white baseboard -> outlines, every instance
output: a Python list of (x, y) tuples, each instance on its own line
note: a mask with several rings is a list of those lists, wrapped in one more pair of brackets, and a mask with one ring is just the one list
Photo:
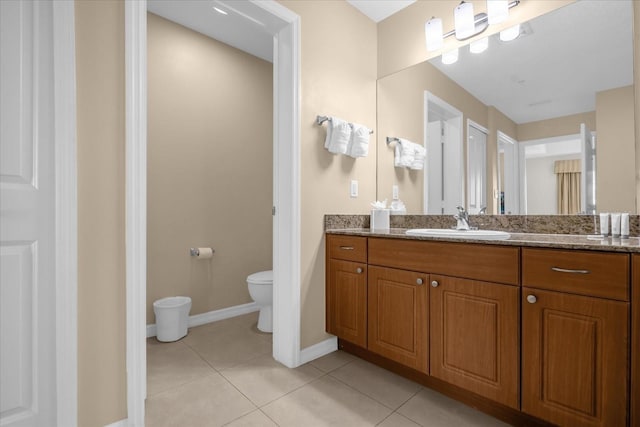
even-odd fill
[(128, 419), (124, 419), (105, 426), (106, 427), (128, 427)]
[(337, 337), (332, 337), (328, 339), (316, 344), (309, 347), (305, 348), (300, 351), (300, 363), (301, 365), (309, 362), (337, 350)]
[[(188, 322), (188, 327), (193, 327), (246, 314), (260, 310), (258, 306), (255, 302), (250, 303), (239, 305), (190, 316)], [(156, 324), (149, 324), (147, 327), (147, 338), (156, 336), (157, 334)]]

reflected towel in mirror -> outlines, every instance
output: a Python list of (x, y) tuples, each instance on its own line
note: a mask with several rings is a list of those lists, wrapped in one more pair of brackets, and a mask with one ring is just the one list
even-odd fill
[(409, 168), (413, 163), (415, 159), (416, 148), (418, 145), (408, 140), (402, 138), (398, 138), (395, 147), (395, 152), (394, 165), (397, 167), (405, 167)]

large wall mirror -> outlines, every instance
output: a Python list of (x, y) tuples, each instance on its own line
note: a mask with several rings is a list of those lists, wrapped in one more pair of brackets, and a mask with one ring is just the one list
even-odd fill
[[(455, 213), (455, 205), (463, 205), (473, 214), (485, 207), (490, 214), (572, 214), (620, 211), (635, 213), (635, 170), (632, 1), (583, 0), (572, 3), (522, 24), (518, 39), (502, 42), (497, 34), (490, 36), (487, 50), (477, 54), (470, 52), (468, 46), (460, 48), (458, 61), (447, 66), (439, 56), (378, 80), (378, 158), (377, 185), (378, 199), (392, 199), (392, 188), (397, 185), (398, 195), (412, 214)], [(428, 150), (424, 170), (394, 167), (394, 138), (402, 138), (422, 145)]]

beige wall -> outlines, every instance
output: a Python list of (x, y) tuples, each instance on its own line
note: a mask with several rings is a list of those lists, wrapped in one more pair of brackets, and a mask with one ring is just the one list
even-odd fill
[[(459, 4), (459, 0), (421, 0), (382, 21), (378, 25), (378, 76), (382, 77), (427, 60), (455, 47), (468, 44), (472, 39), (459, 43), (453, 36), (446, 39), (443, 51), (426, 52), (424, 32), (424, 23), (433, 16), (440, 17), (443, 21), (444, 33), (454, 28), (453, 17), (453, 9)], [(522, 2), (510, 11), (510, 19), (502, 24), (493, 25), (484, 33), (479, 38), (496, 33), (514, 24), (524, 22), (575, 1), (575, 0), (528, 0)], [(486, 11), (486, 2), (482, 0), (471, 0), (475, 14)]]
[[(153, 14), (148, 14), (148, 148), (147, 323), (156, 323), (152, 303), (159, 298), (180, 295), (192, 297), (192, 315), (250, 302), (246, 281), (247, 274), (272, 268), (272, 141), (273, 103), (272, 64)], [(189, 255), (189, 247), (210, 247), (217, 251), (211, 260), (199, 260)]]
[(75, 5), (76, 41), (77, 104), (78, 206), (78, 425), (85, 427), (103, 426), (127, 418), (125, 358), (126, 323), (125, 310), (125, 186), (124, 161), (125, 143), (124, 9), (122, 1), (78, 1)]
[(466, 147), (466, 120), (470, 119), (487, 128), (487, 107), (428, 62), (424, 62), (378, 80), (378, 133), (377, 137), (378, 155), (378, 198), (392, 200), (392, 185), (398, 185), (400, 199), (406, 204), (408, 213), (423, 213), (423, 172), (394, 167), (394, 143), (386, 145), (386, 136), (405, 138), (420, 144), (424, 144), (424, 92), (428, 91), (451, 105), (463, 113), (463, 147)]
[(598, 212), (635, 212), (636, 206), (636, 189), (635, 156), (630, 155), (635, 149), (634, 109), (634, 92), (633, 85), (596, 93), (597, 154), (596, 171), (596, 196)]
[(596, 131), (596, 111), (588, 112), (539, 121), (517, 124), (517, 140), (520, 142), (566, 135), (578, 134), (580, 131), (580, 124), (585, 123), (588, 129), (592, 131)]
[[(346, 156), (329, 154), (323, 147), (326, 129), (313, 123), (317, 114), (333, 115), (376, 129), (376, 24), (346, 2), (330, 1), (282, 1), (281, 3), (301, 17), (301, 168), (301, 344), (303, 348), (318, 343), (329, 336), (325, 333), (325, 265), (323, 227), (323, 216), (328, 213), (367, 213), (376, 195), (376, 153), (374, 139), (376, 134), (372, 135), (371, 148), (368, 157), (355, 159)], [(349, 198), (349, 183), (351, 179), (359, 180), (359, 198)]]

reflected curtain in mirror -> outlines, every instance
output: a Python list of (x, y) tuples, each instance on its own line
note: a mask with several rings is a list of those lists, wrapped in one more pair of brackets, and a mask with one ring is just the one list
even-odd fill
[(554, 171), (556, 175), (557, 185), (557, 202), (558, 214), (579, 214), (581, 206), (581, 160), (559, 160), (554, 162)]

